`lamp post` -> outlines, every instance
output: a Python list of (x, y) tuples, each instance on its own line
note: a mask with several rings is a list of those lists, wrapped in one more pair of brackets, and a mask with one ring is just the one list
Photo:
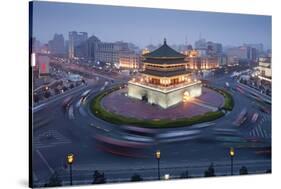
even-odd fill
[(160, 180), (160, 157), (161, 153), (160, 150), (158, 150), (155, 152), (155, 156), (157, 160), (158, 166), (158, 180)]
[(235, 155), (235, 152), (233, 147), (231, 147), (229, 153), (231, 160), (231, 175), (233, 175), (233, 159)]
[(67, 155), (67, 164), (69, 165), (70, 171), (70, 185), (72, 185), (72, 165), (74, 161), (74, 154), (70, 153)]

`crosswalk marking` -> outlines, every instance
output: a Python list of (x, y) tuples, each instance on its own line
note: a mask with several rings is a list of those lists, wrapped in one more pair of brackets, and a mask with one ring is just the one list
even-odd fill
[[(58, 132), (59, 131), (54, 130), (50, 130), (46, 132), (41, 134), (36, 137), (34, 137), (33, 144), (36, 148), (46, 148), (51, 147), (62, 144), (67, 144), (71, 143), (71, 140), (67, 138)], [(47, 135), (50, 135), (52, 138), (45, 142), (40, 140), (42, 139), (41, 138)], [(46, 140), (48, 140), (47, 138)]]
[(249, 134), (251, 135), (249, 136), (253, 136), (253, 130), (251, 130)]
[(271, 137), (270, 134), (268, 134), (267, 130), (262, 128), (261, 125), (258, 125), (250, 131), (249, 134), (251, 136), (263, 138), (269, 138)]
[(262, 130), (260, 126), (258, 127), (257, 128), (259, 132), (263, 139), (264, 137), (264, 135)]
[(42, 160), (48, 168), (53, 175), (54, 171), (53, 169), (49, 164), (45, 158), (41, 153), (39, 150), (36, 150), (37, 153)]

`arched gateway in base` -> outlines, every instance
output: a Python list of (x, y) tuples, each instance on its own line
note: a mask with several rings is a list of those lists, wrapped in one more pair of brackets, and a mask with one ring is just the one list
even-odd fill
[(185, 91), (186, 93), (187, 91), (190, 97), (196, 97), (201, 95), (202, 91), (202, 84), (199, 80), (192, 78), (191, 72), (187, 68), (188, 63), (185, 59), (185, 55), (182, 54), (176, 51), (167, 45), (165, 38), (164, 43), (161, 47), (150, 53), (144, 54), (143, 57), (144, 70), (137, 76), (128, 82), (128, 96), (137, 99), (142, 100), (144, 96), (147, 97), (147, 101), (152, 104), (157, 104), (163, 108), (167, 108), (176, 104), (184, 100)]

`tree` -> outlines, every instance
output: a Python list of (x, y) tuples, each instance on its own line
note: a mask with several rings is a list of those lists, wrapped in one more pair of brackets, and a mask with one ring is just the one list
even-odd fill
[(248, 174), (248, 171), (246, 167), (244, 166), (242, 166), (239, 171), (240, 173), (240, 175), (244, 175)]
[(59, 176), (57, 172), (55, 171), (51, 177), (50, 176), (49, 182), (45, 184), (45, 187), (51, 187), (62, 186), (62, 181)]
[(47, 90), (44, 94), (44, 95), (45, 98), (49, 98), (51, 95), (52, 94), (48, 91)]
[(138, 174), (134, 174), (131, 178), (132, 183), (133, 182), (141, 181), (144, 179)]
[(33, 95), (33, 100), (35, 103), (39, 101), (39, 96), (36, 94)]
[(106, 183), (106, 179), (104, 173), (100, 173), (100, 172), (96, 170), (94, 173), (93, 178), (93, 184), (99, 184)]
[(63, 91), (67, 91), (69, 89), (65, 86), (62, 87)]
[(204, 175), (206, 177), (210, 177), (215, 176), (215, 171), (213, 163), (211, 163), (211, 164), (205, 172)]
[(59, 92), (60, 92), (58, 88), (55, 88), (54, 90), (55, 94), (59, 94)]

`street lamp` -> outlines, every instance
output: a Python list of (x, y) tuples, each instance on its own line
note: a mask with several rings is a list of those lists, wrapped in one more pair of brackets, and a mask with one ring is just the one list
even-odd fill
[(74, 161), (74, 154), (70, 153), (67, 155), (67, 164), (69, 165), (70, 169), (70, 185), (72, 185), (72, 165)]
[(169, 180), (170, 179), (170, 175), (169, 174), (165, 174), (164, 177), (165, 180)]
[(157, 160), (158, 166), (158, 180), (160, 180), (160, 157), (161, 153), (160, 150), (158, 150), (155, 152), (155, 156)]
[(233, 147), (231, 147), (229, 153), (231, 160), (231, 175), (233, 175), (233, 159), (235, 155), (235, 152)]

